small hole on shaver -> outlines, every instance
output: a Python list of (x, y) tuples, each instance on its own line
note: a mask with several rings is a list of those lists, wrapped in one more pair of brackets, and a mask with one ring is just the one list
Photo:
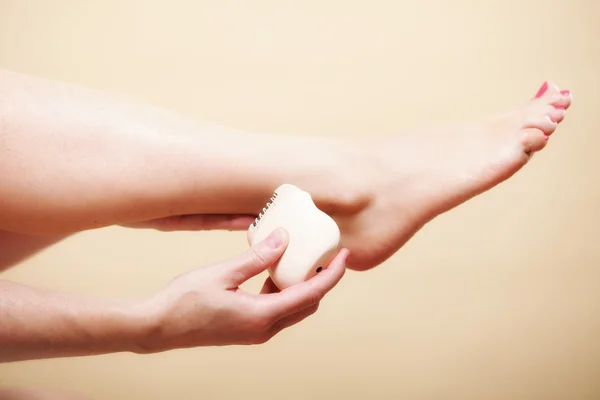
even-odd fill
[(316, 270), (317, 274), (318, 273), (322, 271), (322, 267), (318, 267)]

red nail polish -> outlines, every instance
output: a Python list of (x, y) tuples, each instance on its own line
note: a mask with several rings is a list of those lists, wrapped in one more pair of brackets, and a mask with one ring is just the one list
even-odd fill
[(565, 107), (563, 106), (555, 106), (556, 109), (561, 110), (565, 110)]
[(570, 91), (568, 90), (563, 90), (559, 92), (562, 94), (565, 95), (568, 95), (566, 96), (570, 95)]
[(536, 95), (535, 98), (539, 98), (540, 97), (547, 91), (548, 87), (548, 82), (543, 82), (545, 83), (541, 86)]
[(546, 142), (549, 140), (549, 136), (545, 136), (544, 139)]

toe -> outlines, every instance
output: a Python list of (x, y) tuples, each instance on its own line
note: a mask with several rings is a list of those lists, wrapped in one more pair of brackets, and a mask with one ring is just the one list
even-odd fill
[(560, 89), (558, 85), (557, 84), (553, 82), (549, 82), (548, 89), (546, 93), (546, 95), (552, 95), (556, 93), (560, 93)]
[(540, 99), (539, 101), (547, 103), (545, 104), (550, 104), (556, 107), (564, 108), (565, 109), (569, 107), (571, 102), (571, 98), (570, 94), (567, 94), (557, 93), (547, 97), (546, 99)]
[(545, 147), (548, 141), (549, 136), (539, 129), (535, 128), (529, 128), (521, 131), (523, 136), (522, 143), (525, 153), (530, 154), (540, 151)]
[(534, 98), (536, 99), (544, 97), (551, 96), (560, 92), (560, 90), (558, 86), (553, 82), (545, 81), (539, 89)]
[(561, 90), (555, 83), (549, 82), (545, 82), (540, 88), (537, 93), (533, 100), (535, 104), (536, 103), (542, 103), (551, 104), (557, 107), (566, 109), (570, 106), (572, 98), (572, 93), (568, 90)]
[[(533, 102), (534, 105), (532, 114), (548, 115), (550, 122), (558, 123), (562, 122), (571, 103), (572, 96), (569, 90), (560, 90), (556, 84), (548, 82), (541, 88)], [(529, 121), (532, 125), (529, 127), (535, 127), (536, 121)], [(550, 128), (546, 122), (546, 129)]]
[(540, 130), (543, 134), (547, 135), (551, 135), (555, 130), (558, 122), (553, 121), (548, 113), (532, 113), (525, 123), (524, 129), (532, 128)]
[(547, 91), (549, 86), (549, 83), (548, 82), (544, 82), (534, 97), (535, 99), (539, 98), (544, 95)]
[(558, 124), (565, 118), (566, 111), (569, 107), (571, 103), (571, 93), (567, 90), (561, 90), (554, 82), (545, 82), (540, 88), (535, 96), (531, 105), (527, 112), (529, 115), (521, 131), (523, 148), (528, 155), (541, 150), (546, 146), (550, 136), (554, 133)]
[(549, 103), (558, 108), (567, 109), (568, 109), (571, 104), (572, 98), (571, 94), (569, 90), (562, 90), (564, 91), (560, 91), (559, 95), (554, 95), (550, 101), (551, 102)]
[(555, 131), (557, 124), (556, 122), (552, 121), (552, 120), (549, 115), (544, 115), (539, 118), (539, 121), (535, 124), (535, 128), (536, 127), (542, 131), (545, 135), (550, 135)]
[(564, 119), (566, 112), (564, 108), (560, 107), (549, 106), (551, 107), (547, 114), (551, 121), (556, 123), (560, 123)]

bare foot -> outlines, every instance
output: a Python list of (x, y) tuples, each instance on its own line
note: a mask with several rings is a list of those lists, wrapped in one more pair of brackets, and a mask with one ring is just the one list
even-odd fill
[(369, 269), (381, 263), (391, 256), (423, 226), (437, 216), (508, 179), (530, 161), (533, 155), (544, 148), (571, 104), (571, 94), (567, 91), (560, 91), (556, 85), (545, 83), (534, 98), (506, 113), (458, 126), (427, 129), (395, 135), (373, 144), (360, 143), (361, 152), (371, 159), (363, 164), (376, 166), (366, 173), (366, 184), (372, 193), (372, 201), (358, 215), (334, 216), (342, 231), (342, 245), (350, 249), (349, 268), (357, 270)]

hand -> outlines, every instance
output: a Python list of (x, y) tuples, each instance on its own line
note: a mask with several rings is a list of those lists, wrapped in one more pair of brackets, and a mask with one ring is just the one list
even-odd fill
[(188, 215), (172, 216), (134, 223), (126, 224), (121, 226), (132, 228), (153, 229), (166, 232), (175, 231), (223, 230), (228, 230), (232, 231), (245, 230), (254, 222), (256, 216), (252, 215), (234, 214), (229, 215), (223, 214), (192, 214)]
[(300, 322), (317, 311), (320, 302), (331, 289), (336, 286), (345, 273), (345, 263), (348, 253), (346, 249), (341, 250), (326, 269), (311, 279), (279, 292), (268, 277), (259, 294), (251, 294), (240, 289), (239, 285), (273, 265), (283, 255), (290, 239), (284, 230), (276, 230), (268, 237), (240, 256), (225, 262), (193, 270), (178, 277), (151, 299), (150, 309), (157, 310), (158, 316), (152, 334), (142, 346), (150, 352), (162, 351), (178, 348), (243, 344), (260, 344), (266, 342), (282, 330)]

